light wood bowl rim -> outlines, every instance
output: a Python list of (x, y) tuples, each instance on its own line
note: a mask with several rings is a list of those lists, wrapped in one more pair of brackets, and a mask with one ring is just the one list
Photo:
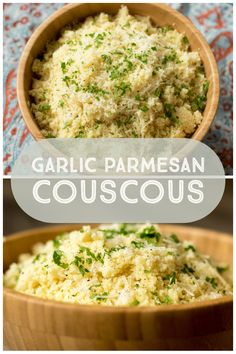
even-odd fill
[[(211, 97), (207, 97), (207, 106), (208, 104), (213, 108), (209, 111), (207, 116), (203, 116), (203, 120), (190, 139), (201, 141), (204, 138), (210, 127), (214, 119), (218, 107), (220, 87), (218, 69), (216, 61), (209, 45), (201, 33), (190, 20), (178, 11), (165, 4), (149, 3), (152, 5), (156, 6), (157, 10), (160, 8), (168, 12), (185, 24), (186, 28), (191, 28), (192, 33), (198, 40), (201, 44), (201, 46), (206, 51), (208, 59), (211, 64), (212, 90)], [(35, 119), (32, 118), (31, 111), (28, 105), (24, 92), (24, 80), (28, 55), (26, 53), (30, 52), (36, 40), (47, 27), (49, 23), (54, 21), (70, 9), (83, 5), (85, 3), (70, 3), (57, 10), (39, 25), (31, 36), (26, 45), (21, 56), (18, 68), (17, 79), (17, 94), (19, 106), (24, 120), (30, 132), (35, 139), (36, 140), (45, 139), (36, 123)], [(126, 3), (129, 5), (139, 5), (132, 3)], [(114, 5), (110, 3), (106, 3), (106, 5)]]
[[(93, 311), (101, 313), (126, 313), (130, 312), (135, 313), (157, 313), (157, 314), (169, 312), (177, 313), (197, 311), (200, 309), (219, 307), (233, 303), (233, 296), (224, 296), (218, 299), (201, 301), (185, 304), (154, 306), (128, 307), (129, 306), (114, 306), (88, 305), (68, 303), (62, 301), (43, 299), (39, 297), (21, 293), (14, 290), (3, 287), (3, 292), (4, 296), (30, 303), (38, 304), (59, 309), (64, 308), (64, 309), (69, 308), (75, 311)], [(38, 234), (47, 234), (51, 232), (65, 232), (82, 226), (82, 224), (71, 224), (67, 225), (58, 225), (36, 228), (18, 232), (10, 235), (4, 238), (4, 243), (17, 241), (23, 237), (32, 237)], [(210, 237), (214, 237), (217, 233), (217, 237), (221, 237), (226, 242), (231, 243), (233, 248), (233, 239), (231, 234), (208, 229), (189, 226), (183, 226), (172, 224), (161, 224), (161, 227), (164, 232), (176, 232), (180, 234), (181, 230), (190, 232), (199, 233), (205, 232)], [(94, 226), (98, 224), (90, 224)]]

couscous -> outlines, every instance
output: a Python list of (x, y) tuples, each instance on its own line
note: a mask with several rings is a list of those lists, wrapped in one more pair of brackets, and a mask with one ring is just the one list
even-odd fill
[(158, 226), (151, 224), (140, 225), (128, 224), (129, 225), (101, 225), (95, 229), (85, 225), (82, 229), (58, 235), (55, 239), (43, 244), (36, 244), (33, 249), (32, 254), (25, 254), (21, 255), (18, 262), (11, 265), (4, 276), (4, 285), (20, 292), (44, 298), (82, 304), (94, 304), (116, 306), (135, 306), (173, 304), (181, 304), (197, 301), (213, 299), (232, 294), (231, 275), (229, 268), (224, 265), (217, 265), (207, 256), (200, 254), (194, 245), (188, 241), (181, 241), (176, 234), (162, 234)]
[(41, 57), (34, 60), (32, 69), (34, 75), (31, 89), (29, 93), (31, 98), (31, 108), (36, 121), (45, 137), (76, 138), (121, 137), (148, 137), (159, 138), (190, 137), (201, 123), (206, 102), (209, 83), (206, 79), (204, 68), (198, 53), (190, 50), (188, 38), (171, 27), (158, 27), (153, 25), (149, 17), (132, 16), (128, 11), (127, 7), (122, 6), (116, 16), (112, 16), (102, 13), (95, 17), (89, 17), (82, 23), (65, 28), (58, 39), (49, 43)]

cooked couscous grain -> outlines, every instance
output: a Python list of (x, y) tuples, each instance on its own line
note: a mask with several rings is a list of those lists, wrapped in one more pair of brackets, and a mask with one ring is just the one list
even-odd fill
[(44, 244), (35, 244), (32, 254), (24, 254), (20, 256), (18, 263), (13, 263), (3, 277), (5, 286), (27, 294), (33, 295), (43, 298), (83, 304), (95, 304), (117, 306), (135, 306), (171, 304), (178, 304), (218, 298), (224, 295), (232, 295), (232, 289), (229, 277), (230, 272), (228, 268), (222, 265), (217, 267), (210, 258), (199, 253), (195, 246), (188, 241), (180, 241), (177, 235), (173, 234), (167, 235), (162, 234), (157, 225), (104, 225), (93, 229), (88, 225), (79, 230), (63, 234)]
[(31, 101), (31, 108), (37, 123), (45, 137), (79, 138), (118, 137), (190, 137), (201, 122), (207, 98), (208, 84), (200, 57), (198, 53), (190, 51), (188, 40), (184, 33), (180, 33), (170, 27), (159, 28), (153, 25), (148, 17), (133, 16), (129, 14), (127, 7), (121, 7), (117, 15), (113, 17), (103, 13), (95, 17), (88, 17), (82, 24), (65, 28), (58, 40), (48, 43), (42, 58), (34, 60), (32, 69), (34, 74), (32, 87), (30, 91)]

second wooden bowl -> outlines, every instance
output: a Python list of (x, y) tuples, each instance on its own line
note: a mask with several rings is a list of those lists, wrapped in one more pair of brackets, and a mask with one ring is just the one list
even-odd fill
[[(171, 305), (152, 307), (110, 307), (72, 304), (41, 299), (36, 297), (25, 295), (9, 289), (4, 289), (4, 349), (13, 350), (117, 350), (140, 350), (156, 349), (163, 350), (232, 350), (233, 307), (232, 296), (226, 296), (216, 300), (199, 302), (183, 305)], [(203, 229), (170, 225), (162, 225), (163, 232), (175, 232), (180, 238), (192, 240), (201, 252), (211, 255), (216, 261), (232, 263), (232, 236), (225, 234)], [(44, 242), (62, 232), (78, 228), (78, 226), (70, 225), (31, 230), (23, 232), (7, 237), (4, 243), (4, 269), (6, 270), (12, 262), (16, 261), (19, 254), (30, 251), (33, 244), (37, 242)]]
[[(29, 130), (35, 139), (38, 140), (43, 138), (42, 134), (36, 123), (30, 108), (30, 101), (28, 92), (31, 87), (32, 79), (32, 65), (33, 61), (44, 49), (47, 42), (57, 37), (63, 27), (76, 21), (81, 21), (89, 16), (104, 12), (111, 14), (116, 14), (120, 7), (120, 4), (116, 3), (111, 4), (105, 3), (100, 4), (96, 3), (91, 4), (70, 4), (63, 7), (47, 18), (34, 32), (27, 44), (24, 50), (19, 64), (17, 80), (17, 92), (19, 105), (24, 119), (27, 125)], [(215, 59), (209, 46), (200, 32), (196, 29), (191, 21), (177, 11), (164, 4), (141, 4), (127, 3), (125, 4), (129, 9), (130, 13), (145, 16), (150, 16), (153, 22), (159, 26), (171, 25), (180, 32), (185, 33), (189, 40), (190, 44), (191, 50), (198, 51), (202, 60), (205, 70), (207, 79), (210, 83), (207, 98), (207, 102), (202, 122), (191, 138), (198, 140), (202, 140), (206, 134), (214, 118), (217, 109), (219, 98), (219, 79), (217, 65)]]

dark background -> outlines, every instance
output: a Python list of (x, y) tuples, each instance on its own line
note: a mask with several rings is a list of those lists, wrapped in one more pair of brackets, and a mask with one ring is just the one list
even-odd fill
[[(4, 198), (3, 212), (4, 216), (3, 220), (4, 222), (3, 229), (6, 236), (12, 233), (19, 231), (42, 226), (47, 226), (48, 224), (36, 220), (27, 215), (24, 211), (20, 209), (13, 196), (11, 191), (10, 180), (6, 179), (5, 178), (3, 186), (3, 194)], [(226, 182), (226, 186), (224, 195), (221, 201), (215, 210), (209, 215), (205, 218), (193, 223), (188, 224), (188, 225), (207, 228), (225, 232), (232, 233), (233, 231), (233, 187), (232, 180), (227, 179)]]

